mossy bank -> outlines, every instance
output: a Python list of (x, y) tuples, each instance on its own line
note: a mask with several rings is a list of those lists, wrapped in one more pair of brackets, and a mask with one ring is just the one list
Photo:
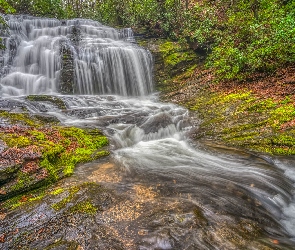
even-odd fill
[(5, 111), (0, 111), (0, 119), (1, 123), (0, 132), (0, 166), (0, 172), (1, 176), (0, 181), (0, 201), (55, 182), (60, 179), (73, 173), (75, 166), (79, 163), (91, 161), (110, 154), (105, 148), (108, 144), (108, 139), (97, 129), (85, 129), (61, 126), (55, 121), (48, 123), (48, 118), (44, 124), (44, 119), (38, 116), (33, 116), (26, 113), (12, 113)]
[(242, 82), (235, 81), (227, 82), (219, 82), (212, 72), (204, 67), (204, 61), (205, 55), (192, 50), (185, 45), (160, 39), (155, 39), (141, 44), (152, 50), (156, 59), (156, 80), (158, 89), (162, 91), (161, 98), (165, 101), (171, 101), (182, 105), (197, 113), (200, 123), (193, 136), (197, 139), (212, 140), (236, 147), (240, 147), (259, 152), (287, 155), (295, 154), (295, 114), (293, 77), (294, 68), (281, 69), (271, 75), (254, 75), (246, 81)]

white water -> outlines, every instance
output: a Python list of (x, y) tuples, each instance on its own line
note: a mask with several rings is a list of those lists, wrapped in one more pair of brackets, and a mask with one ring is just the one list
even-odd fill
[[(0, 104), (4, 107), (9, 100), (15, 106), (24, 107), (32, 113), (44, 113), (56, 116), (65, 125), (100, 127), (111, 137), (114, 159), (121, 165), (129, 175), (148, 183), (178, 183), (168, 187), (171, 192), (176, 189), (180, 195), (189, 195), (194, 202), (203, 206), (213, 218), (219, 218), (219, 212), (242, 218), (260, 219), (271, 215), (291, 237), (295, 238), (295, 196), (294, 187), (295, 177), (294, 158), (282, 159), (266, 157), (259, 157), (249, 154), (235, 154), (216, 152), (192, 146), (187, 139), (187, 135), (193, 127), (188, 111), (176, 105), (160, 103), (155, 96), (149, 95), (152, 91), (152, 59), (150, 53), (135, 44), (130, 29), (119, 31), (88, 20), (71, 20), (64, 22), (52, 19), (38, 19), (30, 17), (8, 17), (11, 30), (10, 37), (5, 38), (7, 49), (1, 54), (3, 65), (1, 72), (0, 91), (2, 97)], [(71, 49), (74, 57), (75, 72), (74, 76), (76, 95), (59, 95), (60, 73), (62, 65), (59, 46), (61, 41), (66, 41)], [(31, 94), (55, 94), (66, 104), (67, 110), (63, 111), (50, 102), (40, 103), (26, 100), (23, 96)], [(143, 249), (173, 249), (169, 241), (154, 243), (154, 248), (140, 248)], [(79, 28), (81, 35), (77, 44), (71, 38), (74, 27)], [(254, 203), (249, 203), (247, 199), (260, 203), (262, 208), (256, 208)], [(145, 241), (152, 242), (155, 234), (150, 234)], [(238, 197), (237, 193), (243, 193), (247, 198)], [(267, 229), (276, 231), (280, 228)]]
[(60, 89), (60, 75), (63, 64), (60, 49), (61, 43), (66, 43), (74, 59), (74, 73), (73, 77), (75, 94), (119, 94), (125, 96), (142, 96), (152, 92), (152, 58), (149, 52), (133, 43), (133, 38), (131, 29), (118, 30), (104, 26), (97, 22), (80, 19), (70, 20), (62, 22), (54, 19), (43, 19), (24, 16), (6, 16), (7, 22), (10, 28), (9, 34), (2, 34), (7, 49), (0, 56), (0, 62), (2, 61), (0, 76), (3, 75), (0, 84), (0, 90), (1, 96), (16, 96), (34, 94), (58, 94)]

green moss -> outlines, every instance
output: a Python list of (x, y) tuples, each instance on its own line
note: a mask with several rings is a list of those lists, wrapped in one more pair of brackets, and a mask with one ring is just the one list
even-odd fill
[(293, 104), (284, 104), (282, 105), (270, 112), (271, 118), (270, 116), (269, 120), (272, 124), (273, 127), (279, 129), (282, 124), (292, 120), (295, 118), (295, 108)]
[(49, 102), (57, 106), (58, 108), (63, 110), (66, 109), (66, 105), (65, 104), (61, 99), (55, 96), (45, 95), (30, 95), (26, 97), (27, 100), (32, 101)]
[(66, 205), (70, 202), (71, 202), (75, 195), (80, 189), (80, 187), (78, 186), (74, 186), (72, 187), (67, 191), (69, 192), (68, 196), (64, 198), (60, 201), (59, 202), (54, 204), (51, 206), (54, 210), (58, 211), (66, 207)]
[(93, 153), (91, 157), (93, 161), (94, 160), (98, 159), (104, 156), (107, 156), (111, 153), (108, 151), (103, 150), (101, 151), (100, 151)]
[[(68, 207), (68, 212), (73, 213), (79, 213), (94, 214), (99, 210), (101, 210), (99, 208), (94, 206), (90, 198), (87, 198), (87, 194), (91, 197), (98, 195), (98, 193), (103, 191), (102, 187), (99, 185), (95, 183), (91, 182), (85, 182), (80, 185), (76, 186), (73, 186), (65, 190), (59, 188), (49, 194), (51, 194), (56, 195), (67, 192), (67, 196), (60, 201), (56, 203), (51, 206), (55, 211), (58, 211), (67, 207)], [(84, 200), (80, 201), (77, 202), (77, 199), (81, 199), (82, 198), (76, 194), (80, 191), (81, 192), (86, 192)]]
[(179, 43), (170, 41), (160, 41), (159, 50), (163, 55), (163, 56), (167, 56), (168, 55), (172, 53), (170, 52), (180, 51), (181, 49), (181, 45), (180, 47)]
[(65, 190), (62, 188), (58, 188), (54, 190), (49, 193), (53, 195), (58, 195), (64, 192)]
[[(5, 117), (11, 122), (21, 119), (30, 127), (17, 127), (9, 132), (0, 134), (2, 139), (9, 147), (24, 148), (24, 150), (34, 150), (37, 154), (42, 156), (37, 159), (33, 159), (38, 166), (38, 170), (42, 174), (38, 175), (34, 175), (34, 173), (23, 173), (21, 169), (16, 169), (14, 185), (7, 185), (5, 188), (7, 195), (0, 197), (3, 199), (17, 193), (27, 191), (37, 186), (42, 184), (55, 182), (61, 178), (72, 174), (76, 165), (79, 163), (95, 160), (110, 153), (106, 150), (102, 150), (104, 146), (108, 145), (108, 140), (98, 129), (83, 129), (71, 127), (53, 126), (49, 128), (38, 126), (35, 120), (30, 120), (27, 114), (9, 114), (5, 112), (0, 112)], [(34, 146), (27, 149), (26, 146)]]
[(176, 52), (169, 55), (164, 58), (164, 62), (166, 66), (169, 66), (173, 67), (180, 63), (184, 61), (186, 62), (194, 60), (195, 58), (194, 54), (186, 52)]
[(245, 147), (252, 150), (256, 150), (273, 154), (282, 154), (287, 155), (295, 153), (295, 136), (289, 128), (287, 133), (281, 130), (285, 123), (295, 120), (295, 107), (290, 102), (288, 98), (281, 102), (270, 99), (259, 99), (247, 91), (241, 91), (237, 93), (226, 94), (209, 92), (204, 88), (200, 93), (200, 97), (192, 101), (188, 104), (191, 109), (197, 111), (203, 120), (199, 128), (199, 132), (198, 137), (207, 136), (220, 140), (232, 146), (238, 146)]
[(45, 139), (45, 134), (43, 132), (35, 130), (30, 131), (29, 132), (36, 140), (40, 141), (44, 141), (46, 138)]
[(17, 124), (21, 123), (25, 125), (32, 126), (38, 126), (41, 124), (37, 121), (31, 118), (28, 114), (22, 113), (10, 113), (6, 111), (0, 111), (0, 117), (6, 118), (8, 120), (12, 123), (14, 124), (17, 123)]
[(10, 187), (10, 190), (13, 191), (17, 191), (25, 188), (32, 180), (31, 176), (29, 174), (21, 172), (22, 171), (19, 171), (16, 179), (16, 183)]
[(75, 250), (77, 250), (79, 245), (77, 242), (71, 241), (60, 240), (62, 239), (59, 240), (51, 244), (45, 248), (43, 249), (45, 250), (58, 249), (56, 248), (60, 249)]
[(79, 203), (78, 203), (69, 209), (69, 212), (74, 213), (79, 213), (92, 214), (96, 214), (98, 208), (93, 205), (90, 200), (86, 200)]
[(11, 210), (13, 210), (19, 207), (23, 204), (21, 201), (22, 196), (21, 195), (17, 195), (19, 196), (16, 196), (10, 199), (4, 203), (2, 204), (4, 208)]
[(14, 134), (2, 134), (4, 133), (1, 134), (2, 140), (8, 145), (6, 146), (12, 147), (16, 147), (20, 148), (25, 147), (31, 145), (31, 140), (28, 138), (23, 136), (19, 136)]
[(21, 206), (25, 205), (27, 206), (35, 202), (43, 199), (47, 192), (48, 187), (45, 184), (44, 186), (26, 193), (26, 194), (17, 195), (2, 203), (4, 209), (13, 210)]
[(172, 68), (183, 62), (188, 63), (195, 60), (196, 59), (196, 55), (193, 51), (181, 46), (179, 43), (170, 41), (164, 41), (166, 42), (162, 42), (159, 46), (159, 51), (162, 55), (164, 62), (165, 66), (169, 68)]
[(295, 137), (294, 135), (286, 134), (280, 134), (278, 135), (272, 139), (272, 143), (276, 145), (280, 145), (292, 147), (295, 147)]

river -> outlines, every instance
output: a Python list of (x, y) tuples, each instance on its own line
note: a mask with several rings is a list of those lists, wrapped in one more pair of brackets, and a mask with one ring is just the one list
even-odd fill
[[(52, 115), (58, 118), (62, 124), (81, 127), (96, 127), (102, 129), (111, 140), (111, 155), (108, 159), (108, 163), (92, 164), (90, 170), (95, 171), (101, 168), (105, 175), (99, 181), (123, 193), (132, 186), (144, 185), (150, 192), (150, 196), (143, 196), (147, 200), (159, 200), (145, 207), (145, 213), (153, 214), (140, 221), (137, 217), (125, 219), (135, 226), (135, 222), (140, 223), (140, 233), (136, 234), (136, 249), (295, 249), (295, 157), (277, 157), (246, 152), (212, 143), (203, 144), (190, 138), (191, 132), (196, 130), (199, 121), (185, 108), (173, 104), (160, 102), (154, 90), (153, 81), (153, 61), (151, 53), (137, 44), (130, 29), (116, 30), (94, 21), (79, 19), (63, 21), (22, 16), (6, 16), (11, 31), (1, 34), (7, 48), (0, 53), (0, 102), (13, 103), (13, 113), (24, 109), (28, 112)], [(66, 104), (66, 111), (51, 102), (34, 102), (27, 99), (27, 95), (54, 95)], [(66, 84), (63, 78), (66, 56), (70, 56), (72, 63), (71, 70), (72, 78)], [(107, 184), (107, 176), (112, 174), (115, 168), (118, 179), (114, 185)], [(87, 164), (77, 169), (77, 174), (85, 175)], [(67, 48), (67, 54), (61, 53), (63, 47)], [(165, 206), (165, 213), (158, 212)], [(68, 93), (64, 93), (64, 89), (69, 89)], [(69, 82), (72, 86), (64, 87)], [(105, 168), (106, 164), (113, 167)]]

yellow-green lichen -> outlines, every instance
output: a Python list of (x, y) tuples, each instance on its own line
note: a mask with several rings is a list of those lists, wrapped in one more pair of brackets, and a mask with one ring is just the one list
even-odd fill
[(90, 200), (86, 200), (79, 203), (78, 203), (69, 209), (69, 212), (74, 213), (79, 213), (92, 214), (96, 214), (98, 208), (93, 205)]
[[(278, 101), (268, 98), (269, 99), (258, 98), (248, 91), (227, 94), (223, 93), (209, 92), (205, 89), (200, 92), (200, 97), (190, 102), (189, 105), (192, 110), (196, 110), (202, 120), (199, 130), (198, 137), (207, 136), (213, 137), (221, 140), (230, 145), (245, 147), (252, 150), (256, 150), (273, 154), (295, 154), (295, 133), (292, 133), (291, 127), (288, 127), (288, 122), (292, 122), (295, 118), (295, 107), (287, 97), (282, 101)], [(287, 132), (281, 129), (287, 128)]]

